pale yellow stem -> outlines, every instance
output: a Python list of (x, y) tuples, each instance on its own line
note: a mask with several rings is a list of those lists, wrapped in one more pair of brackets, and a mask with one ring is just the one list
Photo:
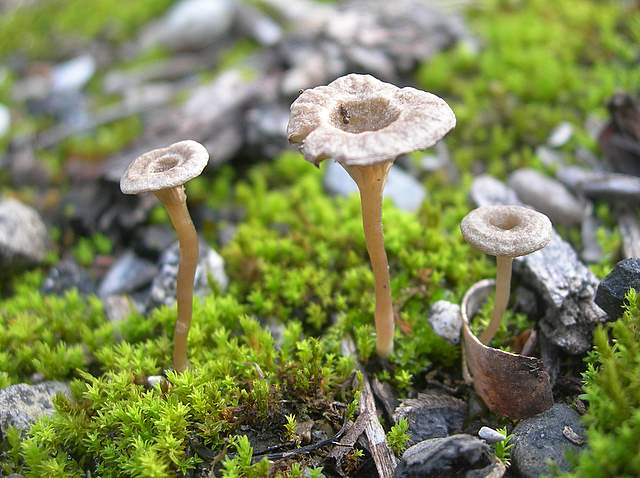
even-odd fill
[(382, 193), (392, 161), (387, 161), (382, 163), (366, 166), (345, 166), (346, 170), (354, 180), (359, 188), (361, 200), (364, 235), (374, 277), (376, 302), (375, 307), (376, 347), (379, 356), (386, 357), (393, 352), (394, 318), (390, 286), (389, 266), (384, 246), (384, 240), (382, 222)]
[(180, 253), (180, 259), (177, 280), (177, 290), (176, 295), (178, 316), (176, 323), (174, 337), (173, 366), (176, 371), (183, 372), (188, 366), (188, 337), (192, 316), (192, 305), (195, 274), (199, 256), (199, 240), (186, 204), (186, 196), (183, 185), (175, 188), (157, 191), (156, 195), (167, 209), (171, 221), (176, 231), (179, 243)]
[(490, 323), (481, 335), (480, 340), (485, 345), (489, 344), (499, 329), (503, 315), (507, 308), (510, 294), (510, 289), (512, 270), (512, 265), (513, 257), (499, 256), (495, 258), (497, 265), (495, 298), (494, 307)]

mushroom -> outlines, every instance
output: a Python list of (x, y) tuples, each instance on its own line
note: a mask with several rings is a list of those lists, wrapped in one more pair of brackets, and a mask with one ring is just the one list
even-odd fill
[(192, 315), (192, 300), (194, 281), (199, 255), (199, 240), (186, 204), (185, 183), (201, 174), (209, 159), (209, 155), (205, 147), (194, 141), (188, 140), (175, 143), (167, 147), (150, 151), (136, 158), (129, 166), (122, 177), (120, 183), (121, 191), (126, 194), (137, 194), (147, 192), (153, 192), (166, 208), (177, 234), (180, 250), (180, 261), (177, 279), (177, 301), (178, 317), (176, 323), (174, 337), (173, 366), (176, 371), (182, 372), (188, 367), (187, 342)]
[(483, 344), (487, 344), (491, 341), (498, 329), (503, 315), (507, 308), (509, 297), (513, 258), (529, 254), (546, 246), (551, 239), (552, 229), (551, 223), (547, 216), (534, 210), (519, 206), (496, 205), (479, 207), (465, 216), (461, 223), (460, 228), (464, 239), (471, 245), (482, 252), (496, 257), (497, 266), (494, 307), (489, 325), (481, 335), (480, 339)]
[(360, 192), (365, 240), (374, 276), (376, 304), (375, 308), (376, 344), (378, 356), (386, 357), (393, 352), (394, 323), (388, 262), (384, 246), (382, 223), (382, 194), (388, 173), (394, 160), (400, 155), (432, 146), (455, 126), (455, 115), (444, 100), (432, 94), (412, 88), (400, 88), (380, 81), (370, 75), (348, 74), (327, 85), (306, 90), (292, 103), (287, 135), (290, 142), (299, 145), (305, 158), (317, 166), (324, 159), (333, 158), (343, 166), (356, 183)]

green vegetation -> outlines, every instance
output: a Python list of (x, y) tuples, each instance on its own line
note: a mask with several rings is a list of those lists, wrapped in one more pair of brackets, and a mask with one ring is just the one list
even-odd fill
[(35, 59), (50, 58), (65, 51), (65, 47), (86, 45), (99, 35), (113, 42), (120, 42), (136, 33), (141, 26), (161, 13), (171, 4), (171, 0), (152, 0), (125, 2), (114, 0), (49, 0), (13, 10), (0, 18), (0, 57), (21, 53)]
[(513, 442), (512, 444), (513, 435), (507, 433), (507, 426), (500, 428), (499, 427), (496, 431), (504, 435), (505, 439), (498, 442), (493, 445), (494, 451), (497, 458), (506, 466), (510, 466), (510, 451), (513, 446)]
[(608, 478), (640, 475), (640, 458), (638, 454), (638, 444), (640, 440), (640, 362), (640, 295), (631, 289), (627, 297), (628, 305), (622, 318), (606, 327), (599, 327), (594, 334), (594, 349), (589, 355), (587, 361), (587, 370), (584, 375), (584, 399), (588, 402), (589, 408), (583, 419), (588, 428), (587, 433), (588, 448), (576, 458), (577, 463), (574, 472), (563, 475), (567, 478)]
[(407, 447), (411, 439), (409, 432), (409, 423), (406, 417), (402, 417), (395, 425), (393, 425), (387, 434), (387, 441), (389, 446), (394, 452), (398, 456), (402, 454)]

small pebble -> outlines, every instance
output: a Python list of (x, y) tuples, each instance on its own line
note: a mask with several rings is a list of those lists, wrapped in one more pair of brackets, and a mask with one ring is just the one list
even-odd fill
[(489, 444), (497, 443), (506, 439), (505, 435), (489, 427), (484, 426), (478, 431), (478, 436), (484, 440)]

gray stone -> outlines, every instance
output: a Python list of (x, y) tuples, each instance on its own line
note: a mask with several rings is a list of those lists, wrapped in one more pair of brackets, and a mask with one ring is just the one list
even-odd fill
[(621, 316), (624, 310), (624, 301), (626, 293), (631, 289), (640, 290), (640, 258), (629, 258), (618, 262), (614, 268), (599, 284), (596, 295), (596, 302), (607, 314), (611, 320), (616, 320)]
[(636, 205), (640, 203), (640, 177), (621, 174), (601, 174), (591, 180), (581, 184), (581, 189), (586, 196), (597, 199), (614, 202), (619, 202), (627, 205), (630, 204)]
[(257, 42), (264, 46), (271, 46), (276, 44), (282, 39), (283, 33), (282, 29), (278, 23), (252, 6), (239, 3), (237, 7), (238, 11), (236, 17), (240, 30), (249, 36), (253, 37)]
[(592, 332), (596, 325), (606, 320), (606, 314), (593, 302), (598, 281), (591, 271), (579, 260), (576, 253), (570, 245), (554, 232), (550, 243), (544, 248), (527, 256), (514, 259), (514, 272), (543, 299), (545, 314), (539, 322), (541, 329), (553, 343), (569, 354), (582, 354), (591, 347)]
[(484, 426), (478, 431), (478, 436), (489, 444), (497, 443), (506, 439), (506, 436), (492, 428)]
[(113, 323), (120, 322), (128, 318), (135, 311), (135, 307), (130, 298), (125, 295), (112, 295), (103, 299), (105, 313), (109, 321)]
[(96, 63), (94, 58), (88, 54), (84, 54), (60, 64), (54, 66), (51, 73), (51, 83), (52, 93), (57, 94), (73, 91), (79, 91), (85, 86), (95, 73), (96, 69)]
[(44, 294), (52, 294), (61, 295), (72, 289), (76, 289), (80, 294), (85, 295), (95, 294), (96, 290), (95, 283), (88, 274), (86, 270), (79, 266), (75, 260), (71, 258), (65, 258), (50, 269), (42, 285), (41, 290)]
[(52, 399), (56, 394), (62, 393), (70, 397), (70, 389), (65, 383), (49, 381), (37, 385), (19, 384), (10, 386), (0, 390), (0, 440), (10, 426), (14, 427), (23, 432), (27, 430), (40, 416), (53, 414), (53, 406)]
[(413, 444), (430, 438), (445, 437), (451, 434), (460, 432), (464, 423), (466, 412), (466, 404), (461, 400), (451, 396), (439, 393), (419, 393), (417, 398), (404, 399), (396, 409), (393, 416), (395, 423), (405, 417), (409, 423), (409, 432)]
[(100, 284), (98, 291), (98, 295), (103, 298), (109, 296), (117, 294), (129, 293), (139, 289), (151, 283), (158, 271), (156, 265), (149, 261), (141, 258), (129, 251), (119, 257), (112, 265)]
[(8, 133), (11, 123), (11, 116), (9, 108), (3, 104), (0, 103), (0, 137), (2, 137)]
[[(179, 263), (179, 244), (176, 242), (167, 250), (162, 255), (159, 262), (159, 273), (153, 280), (147, 310), (163, 305), (170, 305), (175, 303), (176, 285)], [(199, 251), (200, 255), (194, 282), (194, 294), (202, 296), (210, 293), (209, 276), (223, 290), (228, 286), (228, 279), (224, 270), (224, 261), (218, 253), (201, 240)]]
[(135, 252), (141, 256), (155, 260), (157, 260), (162, 253), (175, 242), (176, 236), (175, 231), (168, 226), (164, 225), (152, 225), (137, 229), (136, 238), (133, 245)]
[[(394, 165), (390, 170), (384, 192), (384, 197), (389, 199), (400, 209), (410, 212), (416, 212), (421, 206), (426, 194), (424, 187), (417, 180)], [(342, 196), (347, 196), (354, 193), (358, 193), (358, 189), (356, 184), (343, 167), (334, 161), (330, 161), (325, 171), (324, 182), (325, 189), (331, 194)]]
[(161, 45), (175, 51), (205, 48), (223, 36), (231, 28), (235, 13), (235, 2), (231, 0), (183, 0), (178, 3), (159, 21), (149, 26), (142, 34), (141, 43), (142, 48), (147, 48), (156, 45)]
[(478, 438), (464, 434), (458, 434), (443, 438), (436, 438), (425, 440), (407, 449), (403, 454), (402, 459), (394, 473), (394, 478), (420, 478), (429, 476), (450, 477), (463, 477), (490, 476), (474, 474), (474, 471), (487, 468), (492, 465), (492, 460), (489, 446)]
[(508, 205), (514, 205), (521, 204), (515, 192), (506, 186), (499, 180), (489, 175), (481, 175), (474, 178), (470, 190), (470, 200), (478, 207), (489, 205), (501, 204)]
[(0, 200), (0, 268), (4, 273), (41, 263), (46, 256), (48, 239), (46, 227), (39, 214), (36, 210), (14, 199), (9, 198)]
[(592, 211), (592, 205), (588, 205), (588, 210), (583, 219), (581, 226), (582, 249), (581, 256), (584, 261), (588, 263), (598, 263), (604, 259), (604, 253), (597, 237), (597, 232), (600, 226), (600, 222), (595, 216)]
[(460, 343), (460, 332), (462, 324), (462, 320), (460, 314), (460, 305), (443, 300), (439, 300), (432, 305), (429, 312), (429, 323), (437, 335), (454, 344)]
[(514, 437), (513, 441), (514, 445), (511, 455), (513, 465), (523, 478), (536, 478), (543, 475), (550, 475), (552, 468), (548, 465), (552, 463), (563, 471), (570, 471), (570, 465), (566, 458), (566, 453), (570, 451), (578, 452), (581, 449), (565, 436), (565, 427), (569, 427), (576, 435), (584, 436), (584, 430), (577, 412), (565, 404), (555, 404), (552, 408), (538, 415), (520, 422), (515, 428), (513, 432)]
[(567, 122), (563, 122), (558, 124), (551, 133), (547, 141), (549, 145), (556, 148), (562, 146), (568, 142), (571, 138), (573, 134), (573, 125)]
[(259, 106), (250, 110), (247, 114), (247, 129), (246, 133), (248, 143), (256, 149), (265, 157), (274, 157), (288, 147), (287, 134), (286, 134), (289, 117), (289, 109), (274, 103)]
[(573, 225), (580, 224), (584, 215), (585, 207), (563, 184), (533, 169), (519, 169), (512, 173), (509, 178), (508, 184), (516, 193), (520, 200), (548, 216), (554, 224)]

